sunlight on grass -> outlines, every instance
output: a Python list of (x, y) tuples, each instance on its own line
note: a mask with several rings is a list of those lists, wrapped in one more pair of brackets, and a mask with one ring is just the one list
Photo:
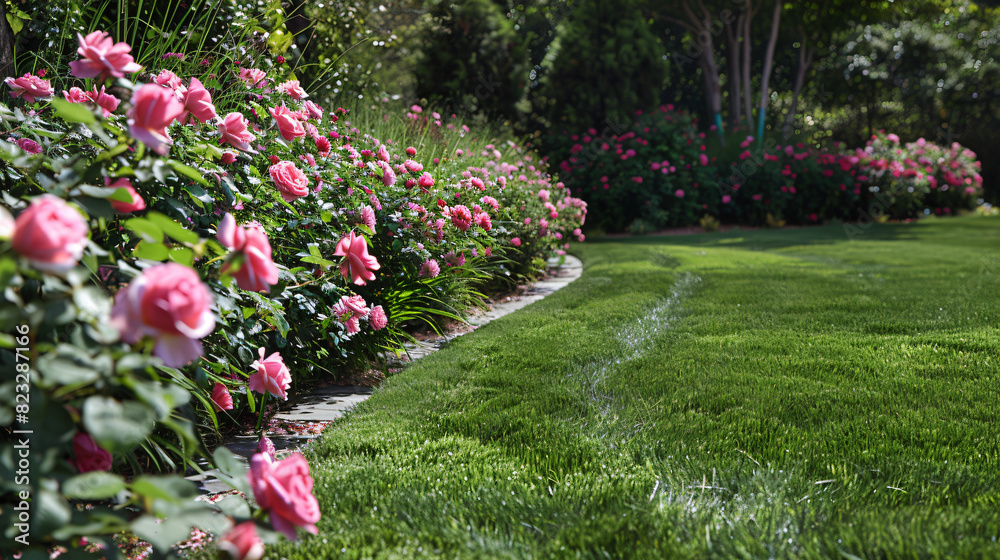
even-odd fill
[(1000, 399), (996, 373), (1000, 230), (996, 218), (964, 218), (875, 227), (857, 241), (848, 241), (841, 227), (599, 241), (575, 247), (585, 264), (584, 277), (555, 295), (459, 339), (389, 380), (375, 396), (327, 432), (309, 451), (323, 515), (319, 536), (268, 550), (271, 558), (446, 556), (450, 558), (607, 557), (877, 557), (996, 556), (1000, 511), (1000, 455), (995, 431)]

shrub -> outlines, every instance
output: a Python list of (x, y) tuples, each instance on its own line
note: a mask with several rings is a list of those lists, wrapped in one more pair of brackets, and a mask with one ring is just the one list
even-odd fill
[(982, 192), (981, 164), (976, 158), (976, 154), (955, 142), (948, 149), (922, 139), (903, 145), (897, 135), (880, 132), (871, 138), (864, 149), (858, 149), (859, 167), (863, 173), (861, 181), (872, 193), (879, 193), (891, 203), (889, 210), (893, 217), (899, 219), (910, 218), (933, 212), (939, 216), (974, 208)]
[(544, 139), (549, 157), (559, 162), (560, 177), (570, 188), (572, 192), (601, 210), (596, 217), (598, 226), (613, 231), (622, 231), (637, 219), (642, 219), (655, 229), (692, 224), (707, 211), (715, 212), (721, 201), (716, 188), (715, 173), (705, 152), (704, 135), (696, 132), (693, 120), (687, 114), (675, 111), (668, 104), (651, 113), (639, 112), (630, 126), (616, 131), (606, 127), (600, 135), (595, 127), (578, 134), (553, 134)]
[[(181, 471), (205, 455), (203, 439), (243, 415), (263, 422), (270, 396), (280, 399), (310, 375), (331, 375), (350, 366), (366, 368), (405, 338), (404, 324), (429, 313), (454, 317), (470, 299), (447, 300), (446, 294), (474, 292), (483, 279), (503, 271), (515, 277), (532, 271), (529, 263), (564, 244), (583, 221), (587, 207), (549, 179), (541, 165), (512, 143), (502, 152), (484, 140), (464, 138), (467, 129), (442, 127), (441, 137), (461, 138), (477, 155), (467, 159), (462, 149), (420, 164), (422, 144), (410, 148), (352, 127), (344, 110), (327, 110), (313, 103), (287, 68), (241, 49), (236, 64), (218, 66), (216, 75), (178, 76), (169, 71), (138, 74), (129, 56), (108, 57), (111, 41), (99, 31), (83, 39), (90, 49), (68, 78), (65, 66), (7, 81), (19, 107), (0, 106), (0, 156), (5, 208), (0, 218), (0, 288), (4, 329), (0, 336), (0, 365), (21, 374), (3, 391), (0, 424), (31, 426), (31, 479), (20, 483), (14, 475), (19, 463), (13, 446), (4, 446), (0, 458), (4, 491), (28, 492), (32, 509), (30, 548), (78, 547), (81, 536), (111, 547), (109, 536), (127, 529), (152, 543), (158, 557), (186, 535), (192, 523), (220, 533), (251, 514), (238, 498), (213, 504), (193, 501), (194, 486), (176, 476), (151, 477), (143, 473)], [(223, 450), (211, 456), (223, 473), (237, 472), (232, 456)], [(275, 527), (289, 535), (288, 511), (271, 512)], [(97, 510), (76, 509), (70, 500), (98, 500)], [(12, 532), (17, 513), (7, 509), (0, 516)], [(151, 84), (132, 83), (121, 74), (153, 78)], [(247, 481), (228, 478), (235, 487), (250, 492)], [(271, 467), (254, 458), (257, 475)]]

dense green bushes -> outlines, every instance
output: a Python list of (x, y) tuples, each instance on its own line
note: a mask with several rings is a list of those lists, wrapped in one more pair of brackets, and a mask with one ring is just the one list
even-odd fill
[(864, 148), (850, 152), (837, 145), (817, 150), (801, 143), (782, 145), (770, 138), (761, 142), (733, 131), (725, 144), (698, 131), (692, 118), (668, 105), (652, 113), (639, 113), (627, 128), (584, 131), (580, 134), (551, 134), (543, 138), (548, 151), (556, 156), (560, 173), (573, 192), (597, 208), (592, 223), (609, 231), (647, 231), (665, 227), (692, 226), (706, 214), (730, 223), (754, 225), (815, 224), (832, 219), (856, 221), (876, 194), (890, 217), (904, 219), (931, 213), (942, 215), (971, 209), (982, 195), (982, 180), (975, 154), (957, 144), (945, 149), (922, 139), (904, 146), (894, 134), (879, 134)]
[[(153, 544), (160, 557), (196, 523), (219, 534), (251, 513), (239, 499), (216, 505), (190, 501), (194, 487), (176, 476), (148, 477), (142, 473), (182, 471), (206, 453), (202, 438), (230, 428), (255, 429), (275, 408), (267, 401), (284, 398), (310, 376), (337, 377), (352, 369), (369, 369), (407, 338), (406, 328), (415, 321), (458, 316), (490, 281), (518, 282), (537, 271), (540, 259), (564, 246), (583, 223), (587, 207), (546, 174), (544, 165), (522, 148), (416, 106), (377, 115), (371, 123), (353, 122), (345, 110), (315, 104), (288, 66), (262, 48), (219, 48), (202, 75), (179, 75), (153, 62), (144, 69), (132, 59), (127, 46), (98, 31), (82, 37), (71, 65), (54, 64), (6, 81), (13, 106), (0, 106), (0, 174), (5, 186), (0, 214), (1, 366), (23, 376), (4, 380), (0, 421), (6, 430), (31, 430), (30, 480), (16, 482), (20, 459), (11, 444), (0, 449), (3, 492), (24, 492), (32, 514), (25, 551), (78, 546), (82, 535), (103, 546), (112, 546), (110, 536), (127, 528)], [(237, 488), (254, 494), (277, 530), (294, 537), (294, 524), (309, 528), (315, 521), (308, 490), (294, 501), (299, 513), (268, 505), (266, 480), (303, 490), (309, 469), (298, 462), (273, 464), (257, 456), (250, 480), (229, 480)], [(8, 538), (15, 537), (17, 512), (0, 513)], [(237, 472), (224, 450), (213, 457), (223, 472)], [(94, 513), (73, 508), (80, 498), (100, 502)]]

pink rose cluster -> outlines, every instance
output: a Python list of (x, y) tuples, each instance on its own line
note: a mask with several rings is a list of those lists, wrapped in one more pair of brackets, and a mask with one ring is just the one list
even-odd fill
[(51, 194), (45, 194), (33, 199), (26, 210), (21, 212), (15, 221), (11, 239), (14, 250), (25, 258), (36, 268), (43, 271), (58, 274), (64, 274), (74, 267), (81, 258), (88, 241), (89, 225), (82, 214), (63, 200)]
[(219, 224), (218, 235), (219, 242), (233, 253), (222, 267), (222, 273), (233, 276), (239, 287), (245, 290), (257, 292), (267, 292), (278, 281), (279, 271), (272, 259), (272, 249), (268, 239), (262, 228), (256, 224), (237, 226), (232, 214), (227, 213)]
[(282, 400), (287, 400), (287, 392), (291, 384), (291, 376), (290, 371), (284, 363), (280, 353), (276, 352), (265, 358), (265, 350), (262, 346), (259, 350), (259, 359), (252, 363), (251, 367), (255, 369), (255, 373), (251, 375), (248, 381), (249, 390), (264, 394), (269, 393)]
[(200, 357), (203, 351), (200, 339), (206, 336), (214, 330), (215, 320), (211, 311), (212, 299), (211, 292), (192, 268), (176, 263), (171, 262), (146, 268), (141, 275), (119, 291), (115, 296), (111, 314), (111, 324), (120, 332), (123, 342), (134, 344), (148, 336), (155, 341), (153, 354), (161, 358), (168, 367), (181, 367)]
[[(293, 541), (297, 539), (296, 529), (300, 527), (315, 535), (318, 531), (315, 524), (320, 520), (321, 515), (318, 502), (312, 492), (314, 482), (310, 474), (308, 462), (301, 454), (295, 453), (283, 460), (275, 461), (268, 453), (258, 453), (251, 458), (248, 478), (256, 501), (261, 509), (269, 514), (272, 527)], [(252, 538), (244, 539), (253, 542)]]
[(346, 257), (340, 266), (340, 270), (345, 279), (348, 279), (357, 285), (363, 285), (375, 279), (374, 271), (379, 270), (380, 266), (376, 258), (368, 254), (367, 242), (364, 237), (357, 235), (352, 231), (336, 245), (335, 256)]

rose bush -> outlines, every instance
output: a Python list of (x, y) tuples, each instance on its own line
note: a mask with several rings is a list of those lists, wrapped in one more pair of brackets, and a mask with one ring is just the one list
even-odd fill
[(667, 104), (652, 114), (639, 113), (630, 125), (575, 133), (551, 134), (542, 140), (547, 152), (559, 163), (560, 177), (581, 197), (602, 209), (596, 219), (600, 227), (617, 232), (639, 224), (649, 228), (691, 226), (706, 214), (730, 223), (764, 225), (769, 223), (816, 224), (829, 219), (856, 220), (877, 194), (891, 217), (902, 219), (930, 213), (945, 215), (974, 207), (982, 193), (981, 165), (974, 153), (957, 144), (945, 149), (922, 139), (904, 146), (895, 134), (879, 133), (861, 149), (847, 150), (840, 144), (817, 148), (794, 142), (784, 145), (770, 139), (758, 140), (734, 129), (722, 144), (714, 135), (696, 132), (696, 121)]
[[(153, 544), (155, 556), (170, 555), (170, 545), (186, 536), (191, 523), (223, 535), (250, 514), (230, 499), (214, 504), (193, 501), (194, 487), (174, 475), (152, 476), (143, 471), (178, 472), (205, 456), (235, 488), (250, 492), (250, 482), (233, 477), (239, 466), (224, 449), (208, 454), (204, 439), (264, 417), (266, 393), (286, 399), (288, 389), (313, 376), (335, 376), (383, 362), (386, 348), (399, 348), (413, 322), (458, 316), (490, 283), (515, 282), (537, 270), (539, 258), (560, 250), (585, 221), (586, 205), (548, 177), (544, 164), (516, 144), (475, 137), (455, 118), (414, 119), (389, 111), (385, 137), (351, 124), (347, 111), (307, 101), (288, 68), (240, 49), (216, 54), (233, 59), (210, 75), (185, 75), (161, 68), (137, 68), (128, 46), (99, 31), (80, 38), (78, 65), (56, 68), (15, 86), (15, 107), (0, 106), (0, 170), (5, 186), (0, 214), (1, 366), (22, 374), (0, 390), (0, 424), (35, 426), (32, 493), (47, 510), (35, 520), (26, 549), (75, 548), (81, 536), (111, 546), (110, 536), (127, 529)], [(297, 461), (257, 467), (253, 490), (276, 530), (294, 537), (293, 526), (311, 528), (320, 513), (308, 499), (308, 468)], [(3, 491), (17, 491), (15, 450), (6, 445), (0, 452)], [(28, 385), (30, 380), (31, 416), (15, 417), (14, 386)], [(235, 550), (256, 554), (256, 543), (245, 528), (231, 535)], [(70, 501), (87, 499), (98, 504), (95, 510), (75, 509)], [(7, 509), (0, 516), (13, 539), (14, 519)], [(289, 492), (299, 501), (290, 510), (279, 496)], [(66, 93), (44, 101), (57, 85)]]

